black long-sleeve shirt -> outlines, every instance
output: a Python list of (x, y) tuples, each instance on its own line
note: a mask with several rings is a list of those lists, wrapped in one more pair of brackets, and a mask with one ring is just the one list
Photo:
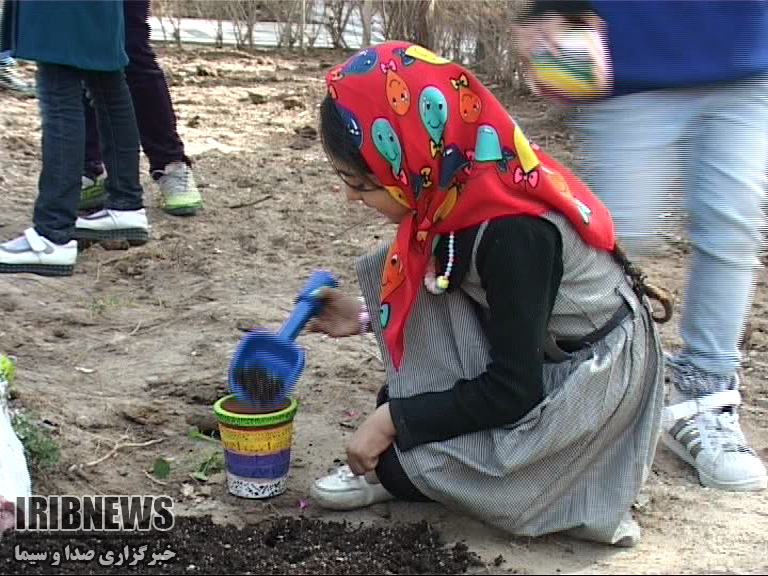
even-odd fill
[[(481, 239), (477, 250), (476, 265), (489, 306), (484, 327), (490, 346), (490, 360), (485, 372), (472, 380), (458, 380), (452, 388), (442, 392), (426, 393), (399, 399), (389, 399), (390, 410), (397, 433), (397, 444), (403, 451), (423, 443), (444, 440), (467, 433), (514, 424), (544, 399), (543, 379), (544, 345), (549, 319), (562, 276), (562, 241), (556, 226), (541, 218), (523, 215), (499, 218), (490, 222)], [(471, 254), (477, 233), (477, 227), (456, 234), (457, 255), (464, 256)], [(467, 270), (469, 258), (459, 257), (451, 277), (451, 285), (458, 286)], [(445, 264), (445, 250), (438, 246), (437, 256)]]

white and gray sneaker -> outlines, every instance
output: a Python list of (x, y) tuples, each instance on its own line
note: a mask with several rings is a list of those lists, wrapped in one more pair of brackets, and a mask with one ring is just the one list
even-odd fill
[(0, 273), (32, 273), (47, 276), (65, 276), (72, 275), (77, 256), (77, 242), (73, 240), (63, 245), (56, 244), (39, 234), (32, 228), (28, 228), (23, 235), (13, 240), (0, 244)]
[(120, 210), (105, 209), (77, 219), (75, 229), (75, 239), (96, 241), (103, 240), (124, 240), (133, 245), (145, 244), (149, 238), (149, 226), (145, 209), (124, 211)]
[(34, 98), (35, 94), (35, 89), (21, 78), (17, 73), (15, 59), (8, 57), (0, 60), (0, 89), (5, 89), (10, 91), (15, 94), (28, 98)]
[(738, 411), (742, 399), (738, 390), (738, 376), (734, 374), (730, 379), (727, 389), (698, 397), (692, 398), (680, 392), (675, 381), (695, 374), (698, 369), (689, 365), (681, 371), (681, 367), (673, 364), (669, 406), (664, 408), (662, 441), (672, 451), (697, 470), (701, 484), (707, 487), (731, 491), (755, 491), (765, 489), (768, 484), (768, 475), (765, 467), (757, 455), (750, 447), (740, 427)]
[(195, 215), (202, 206), (203, 202), (196, 181), (194, 174), (190, 167), (185, 162), (176, 162), (166, 165), (164, 170), (152, 173), (159, 176), (158, 184), (163, 196), (163, 210), (169, 214), (178, 216), (189, 215)]

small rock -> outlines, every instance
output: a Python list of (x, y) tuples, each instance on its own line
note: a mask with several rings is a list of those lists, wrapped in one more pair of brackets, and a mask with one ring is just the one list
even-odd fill
[(268, 102), (269, 100), (268, 96), (259, 93), (253, 92), (248, 92), (248, 97), (253, 104), (260, 105)]
[(209, 77), (219, 77), (218, 71), (208, 66), (202, 65), (198, 65), (196, 69), (196, 73), (198, 76)]
[(201, 117), (200, 115), (196, 115), (191, 119), (189, 120), (187, 124), (189, 127), (196, 128), (200, 126), (201, 121)]
[(153, 375), (152, 376), (148, 376), (145, 380), (146, 385), (150, 387), (158, 386), (161, 382), (161, 378), (159, 376)]
[(319, 136), (316, 128), (310, 125), (306, 125), (302, 127), (295, 129), (296, 134), (303, 138), (315, 140)]
[(197, 413), (187, 414), (186, 423), (190, 426), (196, 426), (201, 434), (209, 436), (218, 432), (218, 422), (212, 411), (207, 410)]
[(283, 98), (283, 103), (284, 109), (289, 110), (295, 109), (297, 108), (304, 109), (305, 107), (304, 103), (297, 98), (289, 97), (284, 99)]
[(188, 498), (194, 495), (195, 491), (194, 487), (191, 484), (187, 483), (183, 483), (180, 490), (183, 498)]
[(79, 414), (75, 419), (75, 423), (78, 427), (83, 428), (92, 428), (93, 424), (92, 420), (87, 416), (83, 414)]
[(152, 423), (157, 423), (163, 418), (160, 418), (156, 409), (150, 406), (133, 405), (125, 408), (124, 407), (121, 413), (122, 417), (129, 421), (143, 426)]
[(289, 148), (296, 150), (305, 150), (311, 148), (314, 144), (312, 140), (306, 139), (307, 138), (297, 137), (289, 144)]

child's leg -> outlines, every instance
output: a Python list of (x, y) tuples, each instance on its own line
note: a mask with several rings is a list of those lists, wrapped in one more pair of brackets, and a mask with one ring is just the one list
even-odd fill
[(675, 204), (671, 200), (679, 202), (685, 186), (680, 146), (686, 126), (696, 114), (694, 100), (669, 91), (652, 91), (613, 98), (583, 107), (575, 123), (579, 135), (580, 174), (611, 212), (619, 240), (632, 258), (654, 256), (664, 252), (665, 236), (668, 232), (668, 219), (659, 217), (665, 212), (673, 212)]
[(176, 162), (190, 163), (185, 155), (184, 146), (177, 132), (177, 121), (165, 76), (157, 61), (156, 55), (150, 44), (150, 31), (148, 22), (150, 7), (150, 0), (139, 0), (124, 3), (126, 49), (130, 62), (126, 69), (126, 77), (133, 98), (142, 146), (150, 162), (150, 172), (161, 171), (169, 164)]
[[(376, 478), (388, 492), (394, 496), (397, 500), (416, 502), (429, 502), (431, 499), (422, 494), (412, 483), (405, 472), (397, 456), (395, 449), (392, 446), (381, 455), (375, 471)], [(378, 391), (376, 402), (377, 407), (388, 401), (388, 389), (386, 385)]]
[(72, 239), (76, 220), (84, 155), (84, 141), (85, 137), (82, 95), (82, 71), (75, 68), (53, 64), (39, 63), (37, 69), (37, 82), (42, 122), (42, 168), (39, 181), (39, 193), (34, 208), (33, 221), (36, 232), (57, 244), (65, 244)]
[(100, 141), (100, 136), (98, 130), (96, 113), (95, 109), (90, 100), (84, 93), (83, 97), (85, 113), (86, 145), (85, 148), (85, 159), (83, 173), (91, 177), (98, 176), (102, 174), (104, 170), (101, 154)]
[(139, 138), (133, 106), (123, 72), (87, 72), (85, 80), (96, 109), (99, 131), (101, 138), (102, 155), (108, 174), (105, 185), (108, 196), (105, 205), (109, 209), (127, 211), (138, 210), (143, 207), (143, 191), (139, 181)]
[(413, 485), (411, 481), (405, 472), (396, 454), (394, 447), (391, 447), (380, 456), (379, 462), (375, 470), (377, 478), (384, 488), (398, 500), (413, 502), (428, 502), (432, 501)]
[(689, 164), (691, 175), (691, 184), (687, 198), (690, 237), (693, 246), (689, 276), (686, 287), (681, 327), (684, 346), (680, 359), (710, 373), (730, 378), (740, 363), (738, 344), (749, 311), (763, 238), (766, 179), (766, 162), (768, 158), (768, 75), (759, 77), (712, 88), (708, 95), (708, 106), (692, 130)]

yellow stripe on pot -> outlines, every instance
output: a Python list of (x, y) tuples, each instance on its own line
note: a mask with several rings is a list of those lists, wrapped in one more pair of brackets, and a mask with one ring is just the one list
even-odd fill
[(280, 427), (268, 429), (260, 429), (256, 428), (247, 430), (234, 429), (222, 424), (220, 426), (220, 432), (223, 446), (228, 449), (246, 453), (267, 453), (291, 448), (292, 428), (292, 422)]

